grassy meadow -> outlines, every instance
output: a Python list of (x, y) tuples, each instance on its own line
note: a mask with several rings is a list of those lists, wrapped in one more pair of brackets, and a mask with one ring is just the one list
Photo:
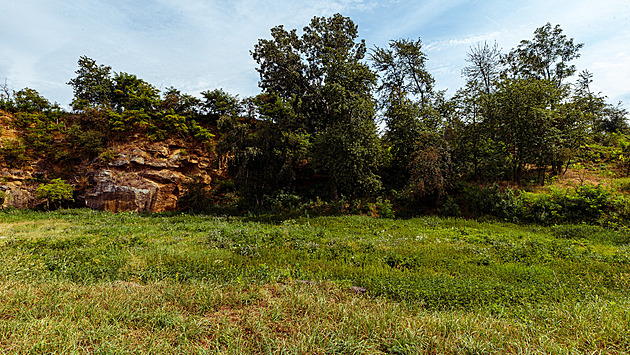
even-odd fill
[(338, 354), (460, 354), (624, 354), (630, 352), (630, 234), (587, 225), (536, 226), (431, 217), (392, 220), (357, 216), (302, 218), (282, 220), (186, 215), (146, 215), (76, 210), (41, 212), (11, 210), (0, 213), (0, 353), (113, 353)]

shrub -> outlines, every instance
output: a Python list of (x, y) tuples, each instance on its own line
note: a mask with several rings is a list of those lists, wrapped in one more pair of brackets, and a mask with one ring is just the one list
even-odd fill
[(441, 213), (445, 216), (454, 217), (458, 217), (462, 216), (459, 204), (450, 196), (447, 196), (446, 200), (443, 204), (441, 209)]
[(548, 194), (522, 193), (519, 197), (521, 216), (522, 221), (544, 224), (584, 222), (594, 224), (624, 223), (628, 202), (622, 197), (617, 197), (603, 185), (581, 185), (574, 190), (554, 190)]
[(566, 195), (564, 199), (560, 199), (560, 203), (563, 205), (564, 209), (563, 213), (565, 218), (569, 221), (578, 221), (582, 220), (591, 221), (596, 221), (604, 214), (611, 211), (613, 202), (611, 192), (602, 186), (582, 185), (575, 190), (575, 193)]
[(0, 156), (3, 160), (6, 165), (11, 168), (20, 168), (27, 164), (29, 160), (26, 150), (25, 145), (19, 141), (7, 140), (2, 140), (2, 147), (0, 147)]
[(628, 193), (630, 193), (630, 178), (620, 178), (622, 179), (618, 179), (614, 180), (613, 185), (615, 189), (621, 192)]
[(282, 190), (272, 195), (268, 195), (264, 196), (264, 200), (263, 207), (267, 212), (284, 213), (301, 210), (304, 206), (304, 202), (303, 202), (301, 197), (295, 194)]
[(36, 191), (36, 195), (38, 199), (46, 199), (47, 205), (47, 209), (49, 209), (52, 202), (53, 207), (58, 207), (64, 201), (73, 201), (73, 192), (74, 190), (72, 186), (64, 182), (61, 178), (50, 180), (52, 181), (48, 184), (39, 185)]
[(72, 125), (67, 132), (67, 141), (74, 151), (80, 157), (86, 157), (93, 158), (99, 155), (105, 147), (107, 138), (105, 134), (102, 132), (94, 130), (84, 130), (78, 125)]
[(508, 189), (502, 190), (496, 185), (486, 187), (464, 186), (456, 201), (449, 201), (443, 208), (442, 212), (451, 216), (458, 210), (454, 207), (462, 207), (462, 212), (471, 217), (493, 216), (508, 221), (518, 221), (541, 224), (570, 223), (586, 222), (592, 224), (604, 224), (614, 226), (627, 223), (627, 218), (630, 213), (630, 201), (622, 196), (616, 196), (604, 186), (587, 184), (574, 189), (563, 190), (557, 189), (541, 194)]
[(457, 205), (464, 206), (466, 214), (478, 217), (488, 215), (511, 221), (517, 220), (520, 214), (520, 206), (519, 199), (515, 191), (511, 189), (501, 189), (498, 185), (494, 184), (493, 185), (484, 187), (472, 186), (464, 186), (459, 197), (462, 201)]
[(379, 217), (384, 218), (393, 218), (395, 217), (395, 213), (393, 207), (393, 206), (389, 199), (382, 199), (380, 196), (375, 204), (376, 209), (376, 213), (377, 211)]
[(178, 208), (189, 211), (200, 211), (207, 210), (211, 203), (211, 197), (208, 190), (208, 186), (204, 181), (203, 176), (196, 175), (191, 177), (188, 181), (184, 183), (183, 189), (184, 191), (178, 200)]

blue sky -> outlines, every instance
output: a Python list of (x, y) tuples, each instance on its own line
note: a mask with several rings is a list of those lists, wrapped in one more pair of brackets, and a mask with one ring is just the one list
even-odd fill
[(518, 1), (430, 0), (418, 1), (396, 0), (325, 0), (321, 1), (273, 0), (262, 1), (250, 0), (225, 1), (219, 0), (0, 0), (0, 80), (16, 90), (27, 87), (38, 90), (43, 96), (66, 107), (72, 99), (72, 90), (66, 83), (75, 76), (78, 57), (85, 55), (120, 72), (134, 73), (160, 89), (172, 86), (193, 95), (205, 90), (220, 88), (243, 97), (258, 94), (256, 65), (249, 53), (259, 38), (269, 38), (269, 29), (282, 23), (287, 28), (302, 28), (315, 16), (329, 16), (337, 12), (350, 17), (359, 27), (359, 33), (369, 46), (386, 46), (389, 40), (401, 38), (422, 38), (429, 61), (428, 69), (434, 75), (438, 89), (447, 89), (451, 95), (464, 83), (461, 73), (469, 47), (480, 41), (496, 42), (506, 52), (517, 46), (520, 40), (532, 38), (534, 30), (548, 22), (561, 25), (566, 35), (585, 45), (581, 51), (582, 56), (575, 63), (579, 70), (587, 69), (594, 74), (594, 89), (608, 96), (611, 102), (623, 101), (625, 107), (630, 107), (630, 1), (626, 0), (544, 0)]

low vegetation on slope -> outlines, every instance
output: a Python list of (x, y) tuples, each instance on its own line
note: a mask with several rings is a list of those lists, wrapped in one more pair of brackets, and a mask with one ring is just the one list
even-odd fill
[(83, 210), (62, 210), (48, 214), (11, 210), (0, 214), (0, 256), (4, 271), (0, 277), (0, 349), (9, 352), (39, 352), (152, 353), (156, 352), (287, 353), (389, 353), (393, 354), (434, 353), (626, 353), (630, 351), (630, 301), (627, 294), (630, 284), (630, 234), (587, 225), (519, 225), (430, 217), (402, 220), (377, 219), (357, 216), (270, 220), (202, 216), (115, 214)]

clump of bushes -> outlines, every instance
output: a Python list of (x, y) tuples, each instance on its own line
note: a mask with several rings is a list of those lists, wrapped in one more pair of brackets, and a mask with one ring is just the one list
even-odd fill
[(471, 217), (493, 216), (508, 221), (516, 221), (520, 212), (520, 206), (519, 197), (516, 191), (508, 188), (504, 189), (495, 184), (490, 186), (484, 186), (462, 185), (457, 189), (455, 197), (447, 200), (443, 209), (445, 211), (460, 211), (464, 216)]
[(461, 210), (464, 216), (477, 218), (485, 216), (489, 216), (508, 221), (544, 224), (548, 225), (559, 223), (582, 223), (610, 225), (612, 226), (626, 224), (630, 214), (630, 199), (615, 194), (604, 186), (586, 184), (573, 189), (555, 189), (548, 193), (533, 193), (513, 190), (508, 188), (503, 189), (495, 185), (486, 187), (464, 186), (456, 197), (449, 200), (447, 211)]
[(39, 186), (36, 191), (36, 197), (39, 199), (46, 199), (46, 208), (50, 209), (51, 203), (54, 209), (60, 207), (61, 203), (65, 201), (73, 201), (73, 196), (74, 188), (70, 185), (65, 182), (60, 178), (51, 180), (49, 184), (43, 184)]
[(190, 212), (215, 212), (232, 214), (236, 213), (236, 207), (238, 203), (238, 199), (236, 195), (233, 181), (228, 179), (224, 180), (213, 181), (211, 184), (207, 184), (202, 176), (198, 175), (193, 175), (184, 183), (182, 195), (178, 198), (178, 208)]

